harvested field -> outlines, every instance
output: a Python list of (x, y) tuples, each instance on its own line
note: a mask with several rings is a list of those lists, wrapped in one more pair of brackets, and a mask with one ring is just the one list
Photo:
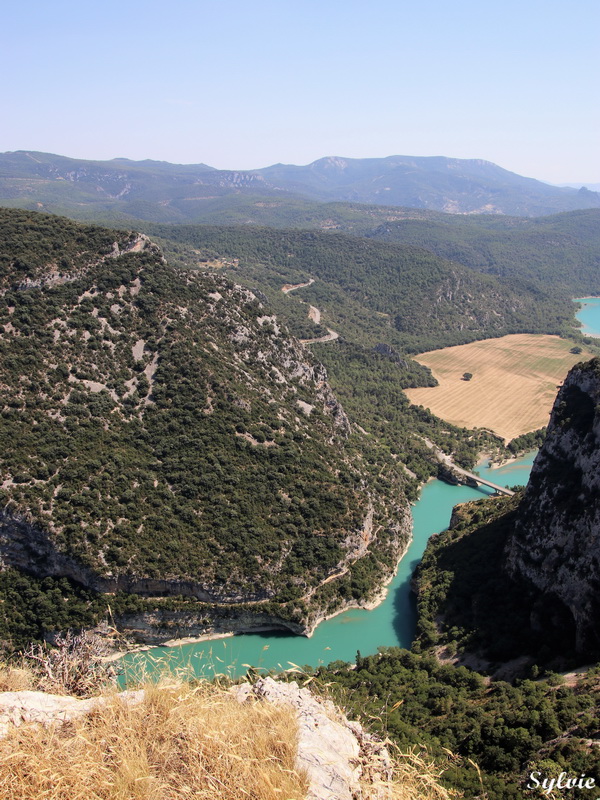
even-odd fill
[[(458, 426), (488, 428), (508, 441), (520, 435), (546, 426), (557, 392), (557, 388), (573, 365), (592, 356), (584, 350), (579, 356), (569, 352), (573, 344), (556, 336), (517, 334), (424, 353), (414, 357), (418, 362), (430, 367), (440, 386), (405, 390), (411, 403), (424, 406), (443, 419)], [(463, 373), (471, 373), (473, 377), (468, 382), (462, 379)]]

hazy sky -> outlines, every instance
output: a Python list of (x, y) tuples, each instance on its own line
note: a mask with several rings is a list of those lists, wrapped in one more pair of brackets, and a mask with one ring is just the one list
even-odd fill
[(203, 162), (219, 168), (250, 169), (278, 162), (304, 164), (323, 156), (376, 157), (394, 154), (484, 158), (513, 171), (551, 182), (600, 182), (599, 58), (600, 10), (599, 0), (419, 0), (159, 0), (77, 0), (6, 0), (0, 25), (0, 62), (3, 76), (0, 136), (0, 151), (27, 149), (85, 158), (149, 158), (182, 163)]

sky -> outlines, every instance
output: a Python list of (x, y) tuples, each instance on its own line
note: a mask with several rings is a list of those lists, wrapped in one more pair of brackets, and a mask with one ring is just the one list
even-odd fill
[(552, 183), (600, 183), (600, 105), (598, 101), (600, 10), (599, 0), (452, 0), (343, 0), (81, 0), (31, 0), (27, 3), (5, 0), (0, 28), (0, 66), (3, 76), (0, 128), (0, 151), (35, 150), (88, 159), (132, 158), (208, 164), (221, 169), (253, 169), (279, 162), (305, 164), (324, 156), (383, 157), (391, 154), (486, 159), (512, 171)]

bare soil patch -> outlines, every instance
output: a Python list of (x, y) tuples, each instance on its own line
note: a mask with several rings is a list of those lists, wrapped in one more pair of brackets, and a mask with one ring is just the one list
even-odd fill
[(321, 320), (321, 311), (317, 308), (311, 305), (309, 308), (308, 316), (315, 324), (319, 324)]
[[(517, 334), (419, 354), (415, 360), (430, 367), (440, 386), (405, 390), (410, 402), (428, 408), (436, 415), (453, 424), (470, 428), (479, 427), (490, 429), (507, 441), (546, 425), (560, 384), (573, 365), (593, 356), (584, 350), (580, 355), (569, 353), (573, 343), (555, 336), (524, 334)], [(468, 381), (463, 379), (463, 373), (471, 373), (473, 377)]]

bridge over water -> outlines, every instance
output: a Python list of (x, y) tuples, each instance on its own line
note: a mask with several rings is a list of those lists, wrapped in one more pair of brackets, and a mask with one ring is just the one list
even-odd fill
[(514, 496), (514, 491), (511, 490), (493, 483), (473, 473), (467, 471), (454, 465), (451, 466), (452, 471), (471, 479), (475, 481), (479, 484), (482, 484), (491, 488), (500, 493), (510, 496)]
[(448, 455), (444, 453), (429, 439), (423, 437), (423, 441), (433, 450), (438, 460), (447, 467), (451, 472), (465, 477), (479, 484), (485, 485), (493, 489), (498, 492), (512, 497), (515, 493), (511, 490), (493, 483), (473, 473), (458, 467)]

